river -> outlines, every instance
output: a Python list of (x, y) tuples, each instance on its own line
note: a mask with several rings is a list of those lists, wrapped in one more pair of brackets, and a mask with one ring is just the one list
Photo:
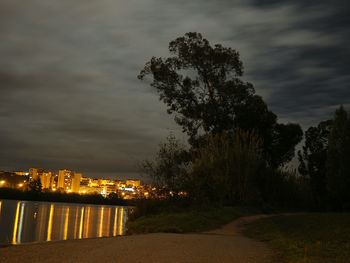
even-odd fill
[(127, 207), (117, 206), (64, 203), (57, 203), (30, 201), (0, 200), (0, 244), (17, 244), (33, 242), (41, 242), (62, 240), (105, 237), (110, 237), (124, 235), (126, 230), (125, 225), (127, 218)]

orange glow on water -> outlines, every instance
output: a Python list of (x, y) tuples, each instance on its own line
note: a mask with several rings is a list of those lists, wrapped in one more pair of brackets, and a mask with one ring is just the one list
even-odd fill
[(67, 208), (66, 211), (64, 225), (64, 235), (63, 240), (67, 240), (68, 234), (68, 228), (69, 214), (69, 210), (71, 209)]
[(82, 238), (83, 228), (84, 210), (84, 207), (82, 207), (81, 210), (80, 220), (79, 231), (79, 239), (80, 239)]
[(119, 235), (122, 235), (123, 233), (123, 220), (124, 212), (124, 208), (122, 208), (124, 207), (120, 208), (120, 212), (119, 227)]
[(85, 233), (84, 237), (86, 238), (90, 236), (88, 236), (89, 234), (89, 230), (90, 224), (89, 226), (90, 216), (90, 212), (91, 208), (89, 206), (87, 209), (87, 213), (85, 227), (84, 226), (85, 232)]
[(17, 235), (17, 242), (20, 243), (21, 243), (22, 232), (23, 228), (24, 214), (25, 202), (23, 202), (21, 203), (20, 214), (19, 223), (19, 227)]
[(20, 202), (17, 202), (16, 212), (15, 217), (14, 226), (13, 233), (12, 242), (13, 244), (17, 244), (17, 238), (18, 222), (19, 218), (20, 206)]
[(109, 226), (108, 227), (106, 230), (106, 232), (104, 234), (108, 236), (110, 235), (110, 228), (111, 214), (111, 208), (108, 208), (108, 210), (107, 223), (105, 225)]
[(76, 210), (75, 218), (74, 231), (74, 239), (78, 238), (77, 237), (77, 229), (78, 221), (78, 217), (79, 213), (78, 215), (79, 211), (77, 207)]
[(117, 206), (115, 209), (114, 223), (113, 228), (113, 236), (116, 236), (117, 235), (117, 231), (118, 225), (117, 226), (118, 218), (118, 210), (119, 210)]
[(53, 214), (55, 207), (54, 209), (54, 205), (50, 205), (49, 224), (48, 222), (47, 229), (47, 236), (46, 240), (49, 241), (51, 241), (52, 230), (53, 218)]
[(101, 210), (100, 215), (99, 230), (99, 237), (102, 237), (103, 229), (103, 221), (104, 211), (104, 207), (102, 207)]
[(123, 235), (125, 231), (125, 222), (128, 216), (126, 208), (115, 206), (111, 206), (71, 205), (51, 202), (53, 203), (10, 200), (0, 200), (0, 242), (3, 242), (15, 245), (30, 242), (43, 242), (59, 240), (79, 239), (88, 238), (109, 237)]
[(47, 241), (51, 241), (52, 233), (53, 218), (54, 210), (54, 206), (52, 203), (50, 206), (49, 220), (48, 223), (47, 237)]

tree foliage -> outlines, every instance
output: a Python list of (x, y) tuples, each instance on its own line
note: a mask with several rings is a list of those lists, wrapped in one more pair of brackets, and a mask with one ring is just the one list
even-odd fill
[(152, 178), (154, 183), (158, 188), (163, 189), (165, 193), (169, 193), (169, 191), (178, 192), (183, 189), (186, 178), (189, 163), (188, 154), (184, 145), (179, 142), (173, 135), (169, 135), (167, 138), (165, 143), (160, 144), (158, 152), (153, 160), (145, 160), (140, 164), (141, 172), (147, 175)]
[(41, 192), (42, 190), (42, 185), (40, 179), (36, 179), (31, 181), (30, 181), (28, 185), (28, 189), (33, 192)]
[(350, 134), (350, 119), (348, 114), (342, 106), (337, 110), (336, 110), (332, 128), (330, 132), (327, 156), (328, 156), (326, 165), (327, 169), (327, 174), (326, 178), (329, 197), (332, 207), (339, 209), (350, 209)]
[(243, 73), (243, 65), (238, 52), (231, 48), (224, 47), (219, 44), (212, 46), (200, 33), (188, 33), (169, 43), (169, 50), (172, 56), (165, 59), (154, 57), (148, 62), (138, 76), (141, 80), (149, 75), (153, 76), (151, 86), (158, 91), (160, 98), (168, 107), (167, 112), (175, 115), (175, 120), (189, 136), (191, 145), (197, 146), (200, 138), (209, 134), (217, 134), (227, 131), (233, 131), (237, 128), (253, 132), (263, 139), (265, 159), (273, 166), (278, 166), (290, 161), (294, 154), (294, 147), (301, 140), (302, 131), (299, 125), (293, 124), (277, 124), (277, 116), (269, 110), (266, 104), (260, 96), (256, 95), (252, 84), (241, 80)]
[(316, 127), (311, 127), (306, 131), (305, 136), (305, 145), (303, 146), (302, 151), (298, 151), (298, 157), (300, 164), (298, 169), (301, 174), (310, 180), (310, 184), (314, 200), (319, 207), (325, 204), (326, 198), (326, 168), (328, 145), (328, 139), (332, 126), (332, 120), (329, 120), (320, 122)]
[(348, 210), (350, 206), (350, 119), (348, 114), (342, 106), (335, 111), (334, 119), (320, 122), (317, 127), (310, 127), (306, 132), (305, 145), (302, 150), (298, 154), (300, 162), (299, 172), (310, 180), (310, 184), (314, 200), (319, 208), (326, 208), (336, 210)]

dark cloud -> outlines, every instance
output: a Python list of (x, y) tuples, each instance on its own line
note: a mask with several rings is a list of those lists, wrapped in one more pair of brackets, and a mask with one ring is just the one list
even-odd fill
[(166, 56), (169, 41), (189, 31), (201, 32), (213, 43), (220, 43), (237, 49), (240, 53), (245, 66), (245, 79), (253, 83), (257, 90), (284, 122), (295, 121), (306, 127), (330, 116), (339, 103), (348, 105), (350, 100), (349, 69), (350, 4), (343, 0), (329, 1), (323, 0), (315, 2), (302, 0), (268, 1), (223, 0), (215, 1), (200, 0), (186, 1), (151, 0), (137, 1), (79, 0), (75, 1), (9, 0), (0, 0), (0, 169), (25, 169), (31, 166), (41, 166), (48, 169), (71, 168), (92, 176), (135, 176), (137, 172), (136, 162), (153, 154), (158, 144), (173, 130), (182, 140), (186, 139), (165, 110), (154, 91), (144, 83), (140, 83), (136, 77), (145, 62), (152, 56)]

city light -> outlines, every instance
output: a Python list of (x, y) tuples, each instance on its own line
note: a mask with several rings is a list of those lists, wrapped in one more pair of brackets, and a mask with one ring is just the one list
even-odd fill
[(19, 190), (26, 190), (32, 181), (38, 180), (41, 184), (41, 189), (47, 192), (74, 193), (84, 195), (93, 194), (99, 194), (106, 198), (111, 195), (113, 197), (118, 197), (124, 199), (147, 198), (156, 196), (151, 187), (146, 185), (142, 185), (140, 179), (129, 179), (123, 180), (100, 178), (95, 178), (83, 177), (82, 174), (77, 172), (66, 169), (58, 170), (58, 172), (50, 171), (39, 168), (30, 168), (28, 172), (24, 171), (8, 172), (0, 172), (1, 179), (0, 182), (0, 187), (8, 187), (15, 188)]

